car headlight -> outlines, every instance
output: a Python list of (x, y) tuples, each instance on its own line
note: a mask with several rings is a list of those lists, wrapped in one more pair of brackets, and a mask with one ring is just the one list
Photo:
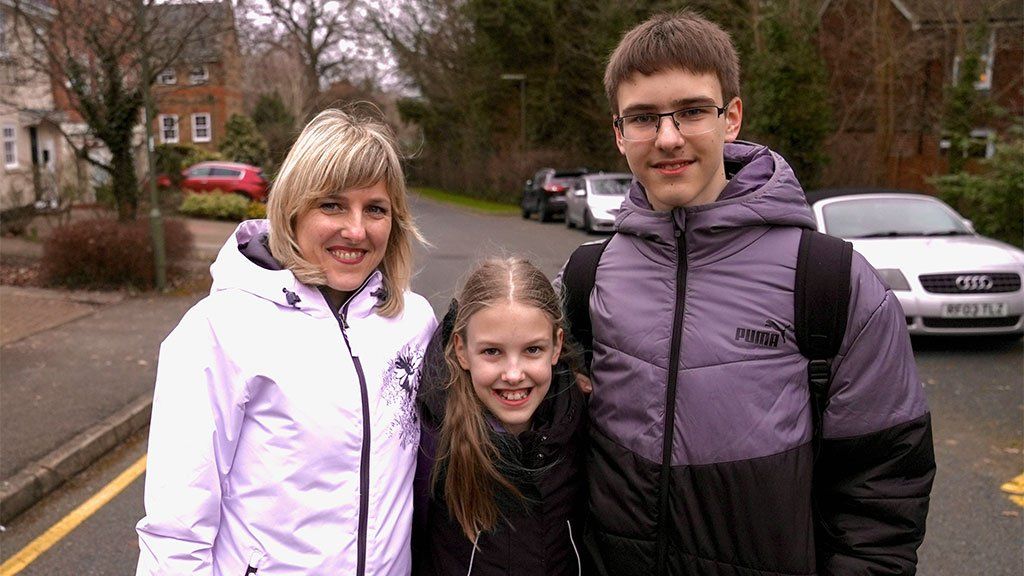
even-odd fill
[(878, 272), (884, 283), (886, 284), (888, 288), (894, 291), (909, 291), (910, 287), (906, 278), (899, 269), (879, 269)]

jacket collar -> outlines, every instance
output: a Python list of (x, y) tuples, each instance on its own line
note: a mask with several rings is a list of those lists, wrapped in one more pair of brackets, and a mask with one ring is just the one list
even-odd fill
[(689, 208), (677, 208), (669, 212), (657, 212), (653, 210), (643, 187), (638, 181), (634, 181), (616, 221), (616, 231), (667, 244), (675, 244), (675, 230), (698, 235), (753, 226), (778, 225), (814, 228), (814, 221), (802, 189), (791, 168), (782, 157), (761, 145), (739, 141), (725, 145), (724, 159), (729, 180), (716, 202)]
[[(267, 220), (250, 220), (240, 223), (234, 232), (221, 249), (211, 268), (213, 279), (211, 293), (224, 290), (235, 289), (244, 291), (284, 307), (292, 308), (315, 317), (334, 316), (336, 312), (329, 309), (327, 302), (317, 287), (299, 282), (290, 270), (284, 269), (271, 254), (267, 242), (269, 224)], [(343, 306), (349, 318), (365, 317), (373, 314), (384, 293), (383, 279), (380, 271), (376, 270)]]

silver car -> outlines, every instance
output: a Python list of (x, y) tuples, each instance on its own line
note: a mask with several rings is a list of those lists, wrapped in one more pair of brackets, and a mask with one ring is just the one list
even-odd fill
[(633, 178), (630, 173), (597, 173), (582, 176), (573, 181), (568, 192), (565, 219), (566, 225), (571, 228), (578, 225), (589, 233), (612, 230), (615, 218), (628, 191)]
[(1024, 251), (1004, 243), (978, 235), (967, 220), (942, 201), (928, 195), (907, 193), (837, 194), (814, 202), (813, 193), (809, 195), (819, 231), (851, 241), (855, 249), (873, 265), (901, 303), (909, 332), (916, 335), (1019, 335), (1024, 333), (1024, 295), (1021, 278), (1024, 273)]

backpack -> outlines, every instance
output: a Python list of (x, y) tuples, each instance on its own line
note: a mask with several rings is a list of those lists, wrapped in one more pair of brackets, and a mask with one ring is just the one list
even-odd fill
[[(799, 246), (794, 291), (794, 333), (801, 354), (808, 358), (808, 383), (812, 405), (814, 450), (816, 455), (821, 435), (822, 416), (828, 404), (832, 360), (838, 352), (846, 330), (850, 290), (850, 270), (852, 258), (852, 245), (844, 240), (803, 228)], [(602, 241), (583, 244), (572, 253), (562, 275), (562, 289), (569, 332), (583, 352), (585, 365), (589, 371), (593, 354), (593, 334), (589, 311), (589, 298), (595, 282), (597, 265), (611, 237)]]

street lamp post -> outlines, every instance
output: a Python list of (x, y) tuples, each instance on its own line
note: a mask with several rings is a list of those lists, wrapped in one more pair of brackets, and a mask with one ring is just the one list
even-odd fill
[[(150, 77), (149, 46), (147, 40), (144, 36), (141, 57), (141, 88), (143, 100), (145, 127), (147, 171), (146, 183), (150, 199), (150, 225), (151, 237), (154, 259), (154, 273), (155, 287), (162, 292), (166, 287), (166, 254), (163, 221), (159, 203), (159, 197), (155, 182), (155, 169), (152, 126), (152, 100), (150, 88)], [(137, 7), (137, 23), (140, 31), (146, 30), (147, 17), (146, 13), (147, 3), (143, 0), (139, 0)]]
[(520, 90), (520, 125), (521, 147), (523, 153), (525, 153), (526, 147), (526, 91), (526, 75), (521, 73), (509, 73), (505, 74), (501, 74), (500, 79), (502, 80), (519, 82)]

